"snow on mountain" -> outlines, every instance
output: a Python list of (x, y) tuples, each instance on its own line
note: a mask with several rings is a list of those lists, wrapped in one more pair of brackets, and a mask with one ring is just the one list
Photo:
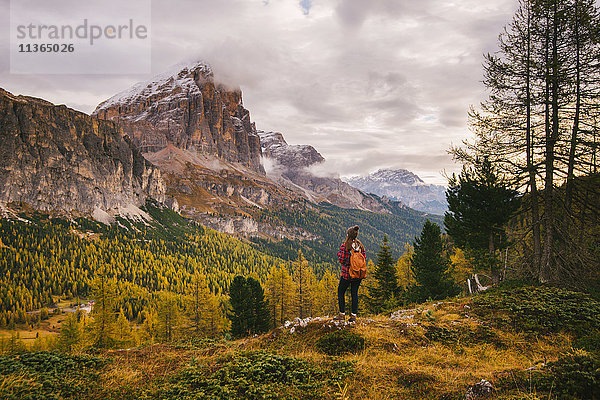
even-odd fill
[[(198, 72), (207, 77), (212, 75), (212, 70), (210, 66), (200, 61), (193, 61), (195, 62), (180, 63), (173, 66), (168, 70), (155, 76), (151, 80), (140, 82), (99, 104), (93, 114), (98, 114), (101, 110), (106, 110), (116, 105), (122, 105), (135, 102), (139, 99), (150, 100), (162, 93), (168, 93), (172, 96), (160, 98), (161, 102), (167, 102), (172, 101), (174, 97), (186, 97), (189, 92), (201, 93), (194, 79), (194, 72)], [(140, 115), (137, 119), (143, 119)]]
[(442, 215), (447, 211), (447, 204), (445, 196), (446, 188), (442, 186), (427, 184), (415, 174), (405, 169), (381, 169), (367, 176), (361, 176), (344, 179), (350, 185), (368, 193), (373, 193), (379, 196), (385, 196), (391, 199), (401, 201), (416, 210)]

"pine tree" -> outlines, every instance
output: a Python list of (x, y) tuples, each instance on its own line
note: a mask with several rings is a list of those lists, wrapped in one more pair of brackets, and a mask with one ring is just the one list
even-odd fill
[(505, 249), (507, 245), (505, 227), (510, 219), (520, 206), (520, 198), (518, 192), (507, 187), (506, 183), (498, 174), (487, 157), (482, 160), (477, 160), (472, 169), (464, 167), (459, 177), (453, 176), (449, 182), (449, 187), (446, 194), (449, 210), (445, 215), (444, 224), (448, 233), (456, 246), (467, 251), (468, 255), (479, 260), (484, 269), (489, 266), (494, 281), (498, 282), (500, 278), (496, 251)]
[(233, 280), (230, 286), (229, 291), (230, 300), (232, 311), (228, 316), (231, 321), (231, 332), (234, 337), (239, 337), (249, 335), (249, 320), (251, 315), (250, 306), (250, 301), (246, 284), (246, 279), (242, 276), (237, 275)]
[(449, 260), (443, 253), (441, 231), (439, 226), (427, 220), (419, 238), (415, 238), (413, 243), (414, 253), (411, 259), (412, 272), (415, 278), (416, 284), (409, 289), (408, 300), (420, 303), (429, 299), (436, 300), (442, 300), (449, 296), (457, 295), (459, 291), (449, 276), (448, 272)]
[(232, 309), (229, 317), (232, 323), (231, 330), (232, 335), (236, 337), (240, 337), (264, 332), (269, 329), (269, 314), (266, 302), (264, 298), (264, 292), (259, 282), (251, 277), (247, 279), (238, 275), (234, 279), (230, 287), (230, 301)]
[(251, 277), (248, 277), (246, 283), (251, 301), (250, 303), (251, 307), (251, 319), (249, 322), (250, 334), (256, 334), (268, 331), (270, 326), (269, 319), (268, 302), (265, 300), (264, 291), (259, 281)]
[(375, 269), (373, 272), (374, 286), (369, 288), (369, 298), (370, 296), (369, 307), (372, 313), (377, 313), (383, 312), (385, 308), (392, 308), (398, 304), (400, 292), (398, 286), (398, 280), (395, 266), (395, 262), (392, 256), (387, 236), (386, 234), (383, 239), (383, 243), (380, 247), (380, 251), (377, 254), (377, 259)]

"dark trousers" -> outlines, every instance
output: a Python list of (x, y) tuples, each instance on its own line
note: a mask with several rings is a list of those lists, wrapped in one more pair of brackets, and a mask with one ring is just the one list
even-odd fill
[(357, 314), (358, 308), (358, 290), (362, 279), (354, 280), (347, 280), (340, 278), (338, 289), (338, 297), (339, 309), (341, 313), (345, 313), (345, 294), (349, 286), (350, 287), (351, 299), (351, 306), (353, 314)]

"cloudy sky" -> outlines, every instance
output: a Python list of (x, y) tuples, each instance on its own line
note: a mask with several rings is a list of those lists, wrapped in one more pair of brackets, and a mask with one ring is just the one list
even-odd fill
[[(283, 132), (289, 144), (312, 144), (328, 161), (328, 170), (347, 176), (372, 172), (380, 168), (405, 168), (417, 173), (427, 182), (444, 184), (443, 171), (452, 172), (459, 168), (447, 153), (448, 148), (468, 137), (467, 114), (469, 106), (482, 100), (487, 93), (481, 83), (483, 54), (495, 50), (497, 37), (516, 9), (516, 0), (230, 0), (153, 0), (152, 5), (152, 73), (158, 73), (183, 60), (201, 59), (211, 63), (218, 79), (243, 89), (244, 101), (259, 129)], [(103, 100), (139, 81), (147, 80), (152, 74), (112, 75), (86, 74), (72, 75), (10, 74), (9, 31), (5, 27), (0, 38), (0, 87), (14, 93), (36, 96), (89, 113)], [(0, 26), (8, 27), (10, 0), (0, 0)]]

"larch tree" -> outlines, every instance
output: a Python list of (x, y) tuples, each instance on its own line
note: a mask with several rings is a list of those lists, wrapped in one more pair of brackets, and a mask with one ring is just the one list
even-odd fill
[[(484, 62), (484, 83), (490, 92), (490, 97), (470, 113), (472, 129), (476, 137), (475, 141), (453, 151), (455, 158), (470, 165), (479, 157), (487, 157), (508, 178), (513, 188), (527, 193), (523, 208), (525, 227), (522, 236), (531, 242), (531, 246), (525, 246), (527, 262), (532, 266), (532, 272), (540, 282), (559, 281), (564, 282), (578, 278), (577, 268), (586, 264), (585, 257), (589, 255), (577, 234), (587, 222), (587, 214), (580, 210), (588, 208), (589, 190), (595, 190), (586, 181), (577, 178), (597, 170), (597, 141), (600, 90), (599, 35), (600, 19), (597, 6), (593, 0), (521, 0), (512, 22), (499, 37), (499, 49), (495, 54), (487, 56)], [(586, 182), (578, 187), (576, 182)]]
[(66, 319), (63, 323), (61, 327), (61, 331), (58, 337), (58, 344), (60, 349), (65, 352), (71, 353), (74, 349), (80, 342), (82, 338), (82, 332), (81, 325), (78, 321), (76, 313), (71, 313)]
[(172, 341), (175, 337), (181, 320), (180, 319), (181, 316), (180, 311), (179, 302), (176, 294), (171, 292), (162, 292), (158, 294), (157, 317), (159, 336), (166, 342)]
[(115, 282), (107, 276), (106, 270), (103, 270), (97, 277), (94, 282), (93, 294), (94, 300), (94, 306), (92, 310), (93, 321), (92, 323), (93, 345), (100, 348), (113, 346), (114, 340), (114, 327), (116, 320), (116, 293)]
[(295, 300), (293, 295), (295, 292), (294, 283), (286, 269), (285, 265), (280, 265), (279, 267), (273, 266), (267, 278), (266, 286), (270, 312), (274, 328), (276, 325), (283, 325), (286, 319), (292, 317)]
[(410, 260), (414, 251), (413, 246), (409, 243), (405, 244), (404, 252), (398, 259), (395, 266), (396, 266), (399, 287), (403, 290), (407, 289), (414, 284), (414, 277), (412, 274)]
[(315, 311), (320, 315), (334, 315), (338, 313), (337, 290), (339, 279), (330, 272), (332, 271), (326, 271), (318, 283), (315, 293)]
[(204, 278), (204, 274), (197, 272), (194, 276), (188, 296), (187, 306), (188, 304), (188, 313), (193, 325), (194, 331), (198, 334), (206, 330), (205, 326), (205, 322), (208, 321), (208, 307), (211, 294)]
[(293, 275), (292, 275), (296, 290), (296, 303), (298, 316), (302, 319), (308, 316), (312, 316), (314, 297), (314, 287), (316, 283), (316, 279), (312, 268), (309, 263), (305, 258), (301, 251), (298, 251), (298, 255), (297, 259), (293, 264)]

